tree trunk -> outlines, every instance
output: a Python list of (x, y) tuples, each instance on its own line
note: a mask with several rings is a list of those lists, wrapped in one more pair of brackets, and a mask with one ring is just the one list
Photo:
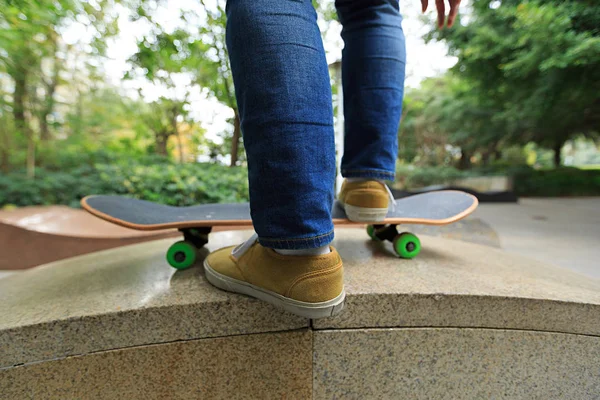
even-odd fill
[(501, 159), (502, 157), (502, 151), (498, 148), (497, 147), (494, 151), (494, 160), (497, 161)]
[(0, 138), (2, 141), (0, 144), (0, 171), (7, 173), (10, 168), (10, 161), (9, 157), (11, 144), (10, 141), (10, 136), (6, 130), (0, 128), (1, 137)]
[[(183, 164), (184, 160), (183, 153), (183, 145), (181, 136), (179, 130), (178, 131), (177, 118), (178, 114), (177, 109), (173, 109), (172, 114), (171, 125), (172, 123), (172, 132), (176, 135), (177, 141), (178, 151), (179, 155), (178, 160), (180, 164)], [(165, 143), (168, 139), (168, 136), (165, 141)]]
[(178, 143), (179, 161), (179, 163), (183, 164), (184, 163), (183, 146), (181, 134), (178, 130), (176, 134), (176, 135)]
[(49, 114), (44, 111), (43, 111), (40, 116), (40, 140), (45, 142), (49, 140), (50, 138), (50, 134), (48, 125), (47, 118)]
[(169, 135), (164, 133), (156, 133), (155, 135), (156, 147), (156, 153), (159, 155), (164, 156), (168, 156), (167, 147), (167, 143)]
[(42, 108), (40, 116), (40, 141), (48, 141), (51, 137), (48, 122), (48, 116), (53, 112), (55, 103), (54, 97), (58, 83), (60, 71), (59, 64), (60, 66), (60, 61), (57, 56), (58, 49), (55, 36), (53, 35), (52, 37), (54, 49), (54, 55), (52, 73), (49, 81), (44, 80), (46, 92), (46, 96), (42, 101)]
[(234, 127), (230, 157), (231, 158), (230, 167), (236, 166), (238, 159), (239, 140), (241, 135), (240, 120), (239, 114), (236, 108), (235, 112)]
[(566, 141), (562, 139), (557, 139), (557, 140), (554, 145), (553, 149), (554, 153), (554, 162), (555, 168), (557, 168), (561, 166), (561, 150), (564, 145)]
[(487, 146), (485, 150), (482, 154), (482, 161), (484, 166), (488, 166), (490, 165), (492, 161), (497, 161), (499, 158), (497, 154), (498, 154), (498, 143), (494, 143)]
[(489, 166), (491, 160), (492, 152), (490, 151), (484, 151), (482, 154), (482, 165), (487, 166)]
[(76, 107), (76, 120), (74, 121), (72, 133), (78, 135), (82, 133), (83, 129), (83, 117), (84, 119), (83, 112), (83, 95), (80, 89), (78, 87), (77, 92), (77, 99), (75, 107)]
[(27, 168), (27, 176), (30, 178), (34, 178), (35, 172), (35, 144), (32, 131), (29, 128), (27, 119), (25, 106), (27, 93), (27, 76), (25, 72), (20, 71), (13, 76), (15, 84), (13, 99), (13, 114), (17, 131), (26, 137), (28, 142), (27, 155), (27, 160), (26, 164)]
[(34, 135), (29, 135), (28, 139), (27, 158), (27, 177), (33, 179), (35, 176), (35, 142), (33, 136)]
[(459, 161), (458, 168), (460, 170), (465, 170), (470, 168), (471, 166), (471, 162), (470, 160), (471, 156), (466, 150), (462, 149), (461, 150), (461, 157)]
[(51, 139), (51, 135), (48, 123), (48, 118), (53, 112), (55, 103), (54, 96), (58, 82), (58, 68), (56, 68), (56, 74), (52, 77), (52, 81), (46, 85), (46, 98), (42, 100), (43, 107), (40, 114), (40, 140), (47, 141)]
[(18, 132), (23, 135), (28, 135), (28, 130), (26, 118), (25, 113), (26, 91), (27, 81), (25, 74), (19, 74), (16, 76), (12, 76), (15, 82), (15, 86), (13, 98), (13, 115), (15, 122), (16, 127)]
[(0, 151), (0, 171), (3, 173), (8, 173), (10, 168), (8, 153), (7, 149), (2, 149), (2, 151)]

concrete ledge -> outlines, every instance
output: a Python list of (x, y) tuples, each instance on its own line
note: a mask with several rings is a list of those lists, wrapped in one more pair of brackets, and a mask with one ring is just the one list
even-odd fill
[[(306, 398), (295, 383), (307, 378), (299, 371), (283, 368), (280, 375), (272, 374), (269, 362), (253, 365), (254, 360), (280, 355), (293, 365), (299, 356), (314, 360), (307, 368), (312, 379), (303, 390), (314, 385), (314, 398), (369, 398), (375, 389), (357, 375), (373, 369), (373, 380), (389, 388), (389, 397), (403, 397), (404, 379), (419, 377), (415, 398), (431, 398), (430, 394), (443, 393), (453, 380), (473, 387), (465, 392), (476, 398), (513, 392), (512, 398), (555, 397), (552, 387), (562, 390), (572, 399), (585, 398), (590, 389), (600, 389), (600, 370), (596, 369), (600, 337), (600, 282), (563, 270), (485, 246), (422, 235), (423, 252), (414, 261), (395, 258), (390, 244), (371, 242), (361, 229), (338, 229), (333, 245), (339, 249), (345, 264), (347, 308), (336, 318), (309, 321), (280, 311), (251, 298), (219, 291), (208, 284), (199, 265), (183, 272), (169, 268), (163, 256), (172, 240), (166, 239), (99, 252), (41, 266), (0, 280), (0, 393), (19, 393), (9, 398), (23, 398), (48, 386), (49, 396), (95, 398), (92, 393), (110, 393), (120, 384), (133, 399), (159, 391), (153, 383), (139, 384), (150, 392), (141, 395), (128, 386), (166, 374), (173, 380), (161, 382), (184, 396), (192, 396), (183, 383), (201, 375), (211, 379), (211, 368), (222, 371), (250, 364), (254, 372), (238, 373), (226, 386), (243, 394), (270, 397), (274, 392), (245, 389), (247, 382), (281, 388), (276, 397)], [(249, 231), (212, 233), (209, 249), (237, 243), (251, 235)], [(96, 368), (112, 369), (115, 387), (102, 386), (100, 378), (81, 378)], [(233, 392), (217, 390), (210, 381), (196, 384), (194, 393), (226, 398)], [(269, 342), (285, 336), (306, 354), (291, 356)], [(516, 369), (532, 371), (532, 380), (525, 382), (514, 379)], [(213, 363), (193, 362), (204, 350), (218, 359)], [(425, 376), (424, 362), (432, 364), (435, 382)], [(177, 362), (194, 367), (177, 369), (177, 377), (168, 374)], [(122, 379), (114, 378), (126, 367), (133, 370)], [(243, 352), (245, 338), (258, 344)], [(497, 374), (497, 382), (489, 385), (490, 374)], [(544, 388), (535, 388), (535, 382), (546, 382)], [(542, 379), (543, 370), (556, 371)], [(518, 384), (530, 389), (508, 388)]]
[(305, 399), (311, 398), (312, 376), (312, 338), (308, 330), (296, 332), (258, 334), (186, 341), (95, 353), (84, 356), (71, 357), (53, 362), (46, 362), (0, 371), (0, 391), (2, 399), (22, 399), (26, 398), (55, 399), (125, 399), (129, 400), (168, 399), (264, 399), (274, 398)]
[(480, 329), (438, 328), (393, 328), (387, 329), (331, 330), (319, 331), (306, 330), (193, 340), (108, 351), (0, 370), (0, 391), (6, 399), (37, 398), (66, 398), (95, 399), (99, 398), (154, 399), (176, 398), (255, 399), (263, 398), (318, 399), (346, 398), (353, 399), (387, 398), (392, 399), (477, 399), (481, 398), (540, 399), (596, 399), (600, 389), (600, 373), (596, 365), (600, 355), (600, 341), (597, 337), (541, 332)]
[[(165, 253), (173, 240), (167, 239), (98, 252), (44, 265), (0, 280), (0, 368), (9, 366), (126, 347), (194, 339), (298, 329), (309, 326), (306, 319), (282, 312), (260, 301), (215, 289), (206, 280), (200, 267), (178, 272), (167, 265)], [(234, 232), (214, 234), (213, 247), (228, 243), (240, 236)]]
[(369, 399), (374, 398), (397, 399), (486, 399), (503, 398), (512, 399), (597, 399), (600, 392), (600, 372), (597, 364), (600, 359), (600, 341), (597, 337), (539, 332), (478, 329), (430, 328), (420, 329), (400, 329), (315, 331), (314, 336), (314, 368), (313, 373), (314, 399)]

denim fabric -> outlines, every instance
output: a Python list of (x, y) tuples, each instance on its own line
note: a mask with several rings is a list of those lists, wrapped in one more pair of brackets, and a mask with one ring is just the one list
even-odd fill
[[(227, 18), (227, 41), (248, 164), (251, 216), (262, 246), (283, 249), (313, 248), (328, 244), (333, 238), (331, 207), (334, 199), (335, 153), (331, 91), (327, 64), (315, 12), (310, 0), (228, 0), (226, 8)], [(397, 148), (397, 131), (402, 103), (404, 72), (404, 40), (397, 0), (381, 1), (336, 1), (340, 20), (344, 26), (343, 71), (347, 136), (343, 161), (343, 174), (350, 177), (393, 178)]]
[(398, 0), (362, 0), (336, 0), (336, 6), (340, 22), (343, 26), (342, 35), (344, 46), (342, 57), (342, 76), (344, 97), (345, 134), (344, 153), (341, 167), (343, 177), (368, 177), (385, 180), (393, 180), (398, 150), (398, 130), (402, 107), (404, 88), (406, 52)]

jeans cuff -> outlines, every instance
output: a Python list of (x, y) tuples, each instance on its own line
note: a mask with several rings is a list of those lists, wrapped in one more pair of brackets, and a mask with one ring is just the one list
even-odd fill
[(329, 244), (334, 239), (334, 232), (331, 231), (325, 234), (304, 238), (279, 239), (273, 238), (263, 238), (259, 237), (259, 242), (262, 246), (275, 249), (293, 250), (302, 249), (318, 248)]
[(395, 172), (391, 172), (383, 170), (367, 169), (342, 169), (342, 176), (346, 178), (370, 178), (382, 180), (387, 180), (391, 181), (395, 180)]

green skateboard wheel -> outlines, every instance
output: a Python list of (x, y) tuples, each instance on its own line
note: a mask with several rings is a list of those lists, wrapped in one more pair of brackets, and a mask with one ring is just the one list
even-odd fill
[(193, 265), (196, 260), (196, 250), (195, 246), (191, 243), (186, 241), (179, 241), (170, 246), (167, 252), (166, 258), (170, 266), (177, 269), (184, 269), (188, 268)]
[(375, 234), (375, 229), (373, 225), (367, 225), (366, 229), (368, 234), (371, 239), (376, 241), (380, 241), (380, 240)]
[(375, 236), (375, 227), (372, 225), (367, 225), (367, 233), (371, 239), (372, 239), (377, 242), (381, 242), (381, 239), (378, 238), (376, 234)]
[(396, 254), (402, 258), (411, 259), (417, 256), (420, 252), (421, 248), (421, 244), (419, 238), (415, 235), (409, 232), (405, 232), (396, 236), (393, 242), (393, 246)]

